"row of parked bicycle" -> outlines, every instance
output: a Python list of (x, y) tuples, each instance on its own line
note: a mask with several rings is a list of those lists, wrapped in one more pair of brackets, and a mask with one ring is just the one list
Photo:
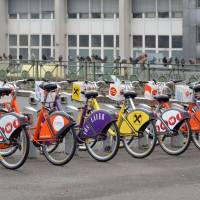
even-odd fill
[[(48, 79), (38, 82), (31, 79), (8, 82), (4, 81), (0, 89), (0, 97), (11, 96), (11, 101), (1, 103), (0, 115), (0, 163), (8, 169), (16, 169), (22, 166), (28, 158), (30, 142), (44, 155), (49, 162), (55, 165), (63, 165), (69, 162), (73, 157), (78, 145), (84, 144), (89, 154), (97, 161), (104, 162), (111, 160), (117, 153), (121, 142), (129, 154), (136, 158), (144, 158), (151, 154), (158, 142), (163, 150), (170, 155), (178, 155), (184, 152), (188, 147), (191, 141), (200, 149), (200, 140), (199, 136), (200, 130), (200, 109), (198, 99), (198, 94), (200, 91), (200, 84), (196, 83), (191, 87), (194, 92), (194, 99), (189, 105), (173, 103), (169, 103), (170, 95), (156, 94), (154, 98), (156, 105), (154, 109), (148, 105), (142, 104), (135, 106), (134, 99), (137, 95), (134, 89), (134, 84), (144, 85), (148, 83), (144, 81), (123, 82), (123, 89), (120, 90), (120, 95), (124, 97), (118, 101), (116, 105), (99, 104), (97, 100), (98, 93), (97, 89), (100, 84), (104, 89), (106, 85), (111, 85), (109, 93), (114, 96), (117, 92), (117, 88), (112, 87), (112, 84), (116, 84), (115, 81), (102, 81), (94, 82), (86, 81), (81, 83), (74, 81), (49, 82)], [(36, 125), (32, 126), (32, 116), (26, 113), (22, 113), (17, 102), (16, 92), (19, 85), (28, 83), (29, 82), (35, 82), (36, 87), (36, 97), (40, 99), (41, 106), (38, 112)], [(62, 105), (60, 96), (61, 94), (61, 86), (69, 83), (73, 83), (72, 97), (74, 95), (79, 98), (84, 94), (85, 100), (78, 108), (71, 105)], [(66, 112), (64, 107), (79, 113), (78, 119), (74, 119), (70, 114)], [(172, 81), (174, 84), (181, 81)]]

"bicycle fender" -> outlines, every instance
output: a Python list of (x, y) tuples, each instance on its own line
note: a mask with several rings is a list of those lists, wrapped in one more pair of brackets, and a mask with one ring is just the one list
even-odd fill
[(45, 121), (40, 132), (40, 139), (43, 139), (52, 138), (52, 132), (54, 136), (56, 138), (58, 138), (63, 136), (68, 132), (67, 130), (71, 128), (71, 127), (75, 125), (75, 122), (72, 117), (68, 114), (62, 111), (56, 111), (52, 113), (51, 114), (48, 118), (47, 121)]
[[(161, 117), (165, 122), (171, 130), (176, 129), (178, 129), (185, 119), (189, 119), (189, 116), (187, 112), (183, 110), (179, 109), (177, 109), (171, 108), (173, 109), (168, 109), (163, 112), (161, 116)], [(156, 123), (156, 131), (159, 132), (165, 132), (167, 131), (166, 128), (163, 123), (159, 120), (157, 120)]]
[(135, 133), (136, 132), (144, 131), (149, 122), (150, 121), (155, 119), (153, 113), (145, 109), (136, 109), (132, 111), (131, 111), (127, 114), (125, 118), (127, 120), (123, 120), (123, 121), (120, 127), (120, 133), (123, 134), (131, 134), (133, 131), (133, 129)]
[(96, 111), (95, 111), (89, 115), (89, 116), (86, 120), (83, 127), (83, 136), (86, 137), (95, 137), (103, 132), (104, 130), (111, 122), (116, 121), (116, 116), (113, 114), (106, 111), (106, 110), (101, 109)]
[[(10, 139), (11, 137), (20, 127), (25, 126), (28, 124), (25, 121), (25, 116), (17, 113), (11, 112), (12, 113), (7, 113), (3, 115), (0, 119), (0, 132), (3, 132), (7, 139)], [(3, 139), (3, 138), (0, 133), (0, 141), (4, 140)]]

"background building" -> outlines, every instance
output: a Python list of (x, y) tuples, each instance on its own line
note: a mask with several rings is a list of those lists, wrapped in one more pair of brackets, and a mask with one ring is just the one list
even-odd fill
[(139, 54), (146, 52), (150, 55), (155, 53), (161, 56), (171, 57), (200, 58), (200, 29), (198, 25), (200, 20), (200, 1), (196, 0), (0, 0), (0, 56), (4, 53), (10, 54), (17, 59), (21, 54), (25, 60), (33, 56), (39, 59), (44, 55), (48, 58), (53, 57), (57, 59), (61, 54), (66, 61), (69, 57), (98, 55), (102, 57), (107, 56), (110, 61), (119, 55), (123, 58), (135, 57)]

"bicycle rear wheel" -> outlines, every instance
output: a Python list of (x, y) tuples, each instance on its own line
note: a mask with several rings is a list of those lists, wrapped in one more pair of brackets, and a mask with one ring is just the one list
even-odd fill
[(55, 165), (60, 166), (67, 164), (73, 157), (75, 153), (76, 147), (76, 136), (74, 128), (71, 128), (65, 135), (64, 133), (64, 137), (60, 138), (59, 141), (56, 141), (54, 142), (43, 146), (43, 151), (46, 158), (49, 162)]
[(110, 160), (117, 154), (119, 147), (120, 141), (120, 137), (118, 128), (115, 122), (111, 122), (105, 129), (102, 133), (97, 136), (97, 138), (87, 138), (85, 144), (90, 155), (96, 160), (100, 162), (105, 162)]
[(124, 136), (123, 139), (124, 146), (127, 152), (132, 156), (139, 159), (144, 158), (151, 154), (153, 152), (157, 140), (155, 127), (153, 121), (149, 121), (149, 123), (146, 128), (143, 132), (138, 133), (138, 135), (133, 134), (128, 136)]
[[(29, 150), (29, 140), (27, 131), (25, 127), (21, 127), (10, 139), (11, 143), (8, 148), (5, 149), (6, 152), (13, 152), (9, 155), (3, 156), (4, 155), (0, 154), (0, 163), (5, 167), (12, 170), (16, 169), (22, 166), (26, 160), (28, 156)], [(14, 152), (13, 150), (14, 148)]]
[(176, 131), (174, 130), (173, 134), (164, 133), (164, 134), (161, 133), (160, 135), (158, 132), (157, 136), (159, 143), (161, 147), (167, 154), (172, 155), (179, 155), (185, 152), (189, 146), (189, 145), (191, 141), (192, 134), (190, 125), (188, 119), (185, 119), (180, 127)]

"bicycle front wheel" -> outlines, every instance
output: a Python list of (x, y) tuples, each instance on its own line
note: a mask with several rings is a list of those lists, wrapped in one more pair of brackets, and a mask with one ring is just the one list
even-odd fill
[[(1, 152), (0, 156), (0, 162), (5, 168), (13, 170), (18, 168), (22, 166), (26, 160), (28, 156), (29, 150), (29, 140), (27, 131), (25, 127), (21, 127), (10, 139), (11, 145), (7, 146), (9, 147), (5, 149), (5, 157)], [(10, 155), (6, 154), (10, 151)]]
[(156, 143), (157, 140), (155, 127), (153, 121), (149, 121), (149, 123), (144, 131), (142, 132), (137, 133), (137, 135), (135, 134), (124, 136), (123, 139), (124, 146), (127, 152), (132, 156), (139, 159), (144, 158), (151, 154), (153, 151), (155, 147)]
[(161, 134), (163, 133), (158, 133), (158, 135), (157, 135), (159, 143), (161, 147), (167, 154), (172, 155), (179, 155), (185, 152), (189, 146), (189, 145), (191, 141), (192, 134), (190, 125), (188, 119), (185, 119), (182, 124), (177, 130), (173, 130), (173, 133), (171, 134), (167, 133)]
[(59, 140), (52, 143), (47, 144), (42, 147), (45, 156), (49, 162), (55, 165), (60, 166), (67, 164), (73, 157), (75, 153), (76, 147), (76, 136), (75, 131), (72, 127), (64, 136), (65, 137), (60, 138)]
[(120, 137), (118, 128), (115, 122), (112, 122), (106, 127), (104, 131), (95, 138), (87, 138), (85, 143), (88, 151), (91, 156), (96, 160), (100, 162), (105, 162), (110, 160), (117, 154), (119, 147), (120, 141)]
[(192, 140), (196, 147), (200, 150), (200, 133), (192, 133)]

